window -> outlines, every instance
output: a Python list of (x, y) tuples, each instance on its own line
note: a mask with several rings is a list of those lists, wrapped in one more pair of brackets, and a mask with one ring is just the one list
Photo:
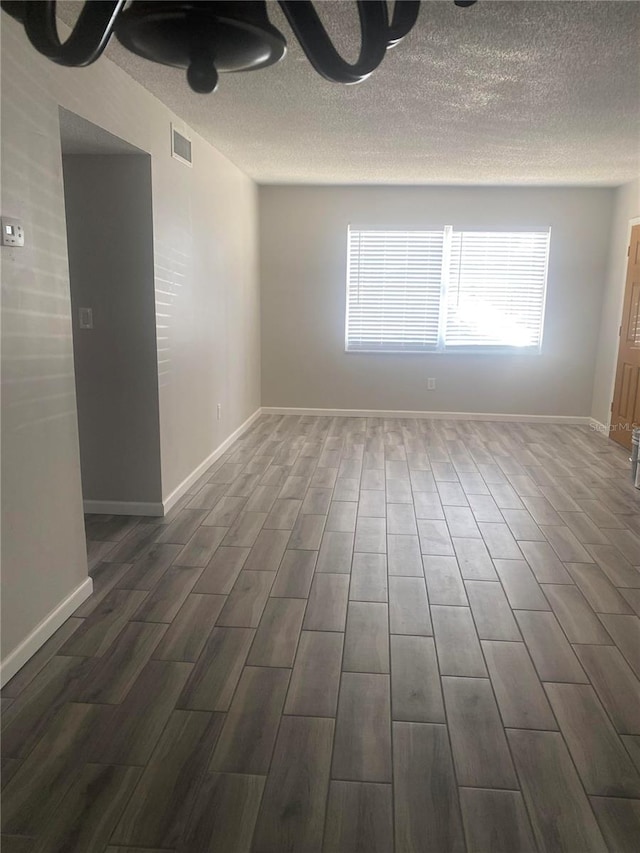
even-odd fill
[(542, 337), (550, 232), (507, 232), (457, 231), (448, 226), (441, 230), (417, 231), (349, 229), (348, 244), (346, 350), (369, 352), (539, 351)]

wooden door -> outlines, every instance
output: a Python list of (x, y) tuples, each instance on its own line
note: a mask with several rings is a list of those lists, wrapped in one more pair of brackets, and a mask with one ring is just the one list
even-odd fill
[(633, 423), (640, 425), (640, 224), (632, 227), (630, 244), (628, 252), (628, 262), (618, 359), (611, 420), (611, 438), (627, 448), (631, 448), (631, 432)]

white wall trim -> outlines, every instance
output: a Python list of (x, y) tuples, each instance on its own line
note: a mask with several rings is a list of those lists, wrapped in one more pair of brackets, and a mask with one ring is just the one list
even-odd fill
[(33, 629), (29, 635), (0, 663), (0, 686), (4, 686), (91, 594), (93, 590), (93, 580), (88, 577), (72, 592)]
[(127, 515), (144, 516), (164, 516), (164, 511), (162, 502), (137, 502), (115, 501), (103, 501), (85, 500), (83, 503), (84, 514), (93, 514)]
[(515, 414), (425, 411), (384, 410), (334, 409), (312, 408), (262, 407), (262, 414), (305, 415), (347, 417), (409, 418), (443, 420), (460, 420), (499, 421), (531, 423), (576, 424), (587, 425), (590, 421), (589, 416), (542, 415), (528, 414)]
[(228, 448), (233, 442), (243, 434), (262, 413), (262, 409), (258, 408), (251, 416), (232, 433), (204, 460), (194, 470), (190, 475), (186, 478), (167, 496), (163, 500), (163, 508), (164, 512), (159, 514), (166, 514), (186, 492), (202, 475)]

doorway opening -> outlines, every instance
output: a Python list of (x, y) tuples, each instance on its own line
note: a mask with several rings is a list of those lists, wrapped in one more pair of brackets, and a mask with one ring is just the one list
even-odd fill
[(60, 108), (60, 127), (71, 298), (74, 361), (83, 502), (90, 542), (88, 552), (90, 568), (104, 558), (142, 517), (162, 515), (152, 202), (151, 156), (79, 116)]

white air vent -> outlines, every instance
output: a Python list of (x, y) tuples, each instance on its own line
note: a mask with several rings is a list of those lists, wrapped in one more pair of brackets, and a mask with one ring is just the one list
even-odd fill
[(175, 128), (172, 123), (171, 128), (171, 145), (172, 157), (187, 165), (192, 166), (192, 147), (191, 140), (186, 136)]

